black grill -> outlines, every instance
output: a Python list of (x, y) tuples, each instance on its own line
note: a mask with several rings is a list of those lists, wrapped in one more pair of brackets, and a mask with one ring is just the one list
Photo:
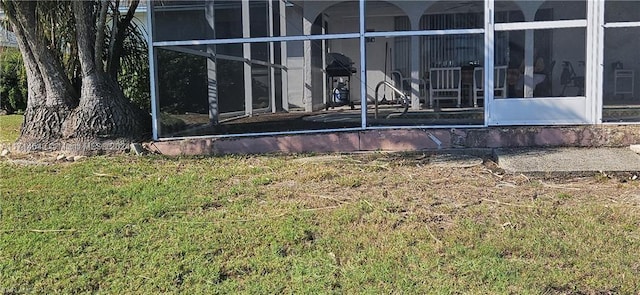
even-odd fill
[(325, 69), (328, 76), (331, 77), (347, 77), (353, 75), (358, 70), (353, 66), (354, 62), (349, 58), (341, 54), (337, 53), (330, 53), (329, 58), (330, 62)]
[(354, 106), (350, 99), (350, 78), (358, 70), (353, 66), (354, 62), (350, 58), (338, 53), (329, 53), (329, 63), (325, 69), (330, 87), (330, 95), (325, 108), (349, 105), (353, 110)]

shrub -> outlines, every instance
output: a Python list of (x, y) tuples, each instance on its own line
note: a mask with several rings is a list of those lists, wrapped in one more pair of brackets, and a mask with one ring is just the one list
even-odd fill
[(27, 85), (26, 72), (20, 52), (16, 49), (12, 48), (0, 48), (0, 109), (5, 109), (8, 113), (21, 112), (25, 110), (27, 102)]

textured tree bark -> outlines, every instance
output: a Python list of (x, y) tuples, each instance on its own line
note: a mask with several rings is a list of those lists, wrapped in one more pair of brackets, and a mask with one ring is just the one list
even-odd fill
[[(100, 60), (96, 58), (95, 50), (96, 32), (96, 15), (93, 11), (94, 3), (90, 1), (72, 1), (78, 54), (82, 75), (81, 93), (77, 95), (54, 49), (49, 47), (38, 22), (38, 1), (18, 1), (0, 0), (18, 40), (27, 72), (28, 88), (28, 102), (21, 134), (15, 146), (18, 151), (51, 151), (58, 150), (82, 153), (91, 153), (103, 151), (107, 149), (123, 149), (127, 147), (127, 143), (147, 138), (150, 127), (150, 116), (134, 106), (123, 94), (116, 81), (106, 74)], [(114, 142), (122, 144), (114, 146)]]
[(73, 5), (76, 25), (79, 59), (82, 71), (82, 86), (79, 104), (66, 119), (62, 125), (62, 137), (68, 147), (80, 148), (79, 152), (83, 152), (99, 146), (102, 141), (116, 140), (133, 141), (142, 139), (147, 131), (149, 125), (147, 120), (139, 120), (145, 117), (124, 95), (114, 80), (107, 76), (100, 66), (96, 65), (94, 47), (96, 35), (93, 29), (94, 19), (92, 15), (92, 3), (87, 1), (74, 1)]
[(43, 38), (39, 38), (36, 29), (36, 3), (31, 1), (9, 2), (5, 7), (11, 21), (13, 29), (22, 52), (24, 63), (27, 71), (28, 93), (28, 100), (20, 136), (15, 145), (17, 150), (26, 152), (44, 150), (54, 150), (59, 148), (61, 135), (61, 124), (69, 113), (74, 102), (73, 90), (57, 59), (49, 52)]

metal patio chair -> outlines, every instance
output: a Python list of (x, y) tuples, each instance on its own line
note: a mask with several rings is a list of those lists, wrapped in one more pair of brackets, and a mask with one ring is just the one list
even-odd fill
[(429, 71), (429, 106), (433, 107), (435, 101), (444, 100), (454, 100), (456, 103), (456, 107), (461, 107), (461, 101), (462, 92), (461, 81), (461, 67), (448, 67), (446, 68), (431, 68)]

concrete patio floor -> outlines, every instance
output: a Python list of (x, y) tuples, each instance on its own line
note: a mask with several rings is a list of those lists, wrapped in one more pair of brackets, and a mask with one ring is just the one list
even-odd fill
[(566, 148), (510, 149), (496, 149), (494, 152), (498, 165), (507, 172), (512, 173), (554, 173), (558, 172), (562, 173), (613, 172), (640, 172), (640, 155), (633, 151), (629, 147), (613, 148)]

